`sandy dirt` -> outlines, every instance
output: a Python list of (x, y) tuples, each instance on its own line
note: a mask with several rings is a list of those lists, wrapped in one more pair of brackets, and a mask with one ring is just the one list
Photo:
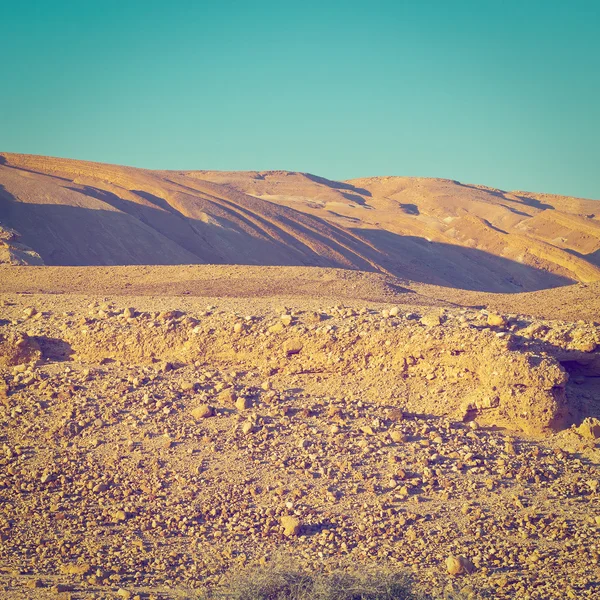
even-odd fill
[[(382, 563), (413, 572), (420, 587), (434, 599), (452, 590), (466, 598), (596, 598), (600, 584), (598, 565), (600, 394), (600, 328), (593, 318), (548, 315), (543, 293), (498, 296), (496, 306), (511, 306), (510, 312), (486, 308), (496, 296), (418, 286), (382, 275), (325, 269), (189, 266), (180, 267), (0, 268), (0, 588), (5, 598), (191, 598), (218, 585), (231, 570), (289, 555), (312, 569), (329, 569), (341, 564)], [(469, 575), (449, 576), (445, 563), (449, 555), (467, 556), (475, 570)], [(589, 298), (591, 287), (567, 287), (574, 301)]]

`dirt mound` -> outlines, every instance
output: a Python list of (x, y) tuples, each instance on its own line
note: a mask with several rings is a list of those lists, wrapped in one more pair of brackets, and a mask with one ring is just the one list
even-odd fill
[(594, 201), (502, 191), (445, 180), (391, 177), (338, 182), (307, 174), (284, 172), (219, 173), (202, 171), (155, 171), (28, 155), (2, 154), (0, 164), (0, 218), (23, 235), (23, 241), (49, 265), (204, 264), (304, 265), (375, 271), (423, 283), (492, 292), (534, 291), (580, 281), (593, 282), (600, 279), (600, 270), (594, 257), (600, 249), (600, 222)]
[(39, 345), (36, 340), (24, 333), (16, 332), (8, 330), (0, 333), (0, 366), (9, 366), (24, 365), (37, 362), (42, 356)]
[(229, 365), (235, 369), (276, 374), (283, 380), (293, 379), (295, 385), (310, 394), (326, 391), (337, 397), (359, 394), (374, 403), (418, 414), (427, 414), (535, 433), (565, 428), (580, 417), (582, 406), (567, 399), (568, 370), (584, 381), (600, 373), (600, 329), (593, 325), (581, 326), (502, 317), (499, 327), (482, 312), (464, 309), (395, 306), (394, 311), (340, 306), (310, 310), (287, 310), (281, 315), (268, 313), (244, 314), (213, 309), (191, 314), (178, 310), (149, 311), (117, 308), (113, 303), (92, 303), (90, 312), (66, 317), (41, 313), (25, 321), (27, 334), (9, 329), (1, 346), (4, 365), (14, 365), (42, 358), (50, 360), (74, 360), (92, 365), (116, 362), (131, 365), (151, 365), (155, 363)]

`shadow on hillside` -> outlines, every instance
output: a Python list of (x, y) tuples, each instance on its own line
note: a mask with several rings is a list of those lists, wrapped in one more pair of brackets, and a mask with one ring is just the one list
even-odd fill
[(406, 203), (402, 203), (398, 205), (403, 211), (405, 213), (411, 215), (418, 216), (420, 213), (418, 206), (416, 204)]
[(363, 188), (359, 188), (348, 183), (330, 180), (308, 173), (303, 174), (310, 180), (314, 182), (334, 189), (345, 190), (356, 193), (364, 196), (371, 197), (372, 195), (370, 191)]
[(587, 261), (595, 265), (600, 267), (600, 249), (587, 254), (579, 252), (573, 249), (566, 249), (565, 247), (565, 251), (577, 257)]
[(485, 188), (482, 188), (475, 185), (461, 183), (459, 182), (454, 182), (463, 187), (484, 192), (502, 199), (504, 201), (512, 201), (504, 195), (507, 193), (518, 198), (521, 203), (527, 206), (543, 210), (555, 210), (554, 206), (547, 204), (535, 199), (520, 195), (516, 192), (500, 192)]
[[(66, 186), (62, 189), (103, 202), (107, 208), (85, 208), (62, 204), (31, 204), (19, 202), (0, 185), (0, 219), (21, 233), (23, 242), (39, 253), (47, 265), (206, 264), (226, 264), (280, 266), (318, 266), (380, 272), (423, 283), (487, 292), (512, 292), (531, 291), (571, 284), (572, 280), (475, 249), (428, 241), (418, 237), (401, 235), (379, 229), (343, 228), (321, 219), (285, 207), (270, 215), (261, 215), (262, 204), (240, 205), (230, 200), (180, 194), (176, 208), (163, 199), (141, 190), (130, 191), (148, 203), (141, 204), (122, 198), (111, 192), (90, 186)], [(188, 217), (176, 209), (182, 206), (194, 214), (203, 213), (211, 217), (204, 220)]]
[(476, 291), (514, 293), (538, 290), (574, 284), (573, 280), (477, 249), (436, 242), (429, 242), (427, 239), (413, 236), (405, 236), (378, 229), (352, 229), (384, 255), (382, 266), (397, 276), (424, 283)]

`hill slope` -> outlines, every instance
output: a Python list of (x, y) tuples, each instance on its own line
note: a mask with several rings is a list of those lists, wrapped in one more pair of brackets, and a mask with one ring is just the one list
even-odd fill
[(380, 272), (423, 283), (491, 292), (533, 291), (580, 281), (600, 281), (600, 213), (598, 202), (563, 197), (502, 191), (445, 180), (393, 177), (336, 182), (306, 174), (286, 172), (153, 171), (72, 160), (0, 153), (0, 224), (20, 234), (20, 242), (49, 265), (218, 264), (317, 266)]

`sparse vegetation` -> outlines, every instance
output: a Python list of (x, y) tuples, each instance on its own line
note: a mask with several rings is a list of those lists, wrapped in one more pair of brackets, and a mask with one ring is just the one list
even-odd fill
[(411, 577), (405, 572), (386, 568), (368, 569), (364, 568), (360, 570), (353, 568), (339, 570), (331, 572), (312, 572), (290, 563), (283, 562), (260, 567), (249, 567), (232, 575), (222, 587), (207, 596), (207, 600), (213, 598), (226, 598), (230, 600), (416, 600), (425, 597), (415, 590)]

